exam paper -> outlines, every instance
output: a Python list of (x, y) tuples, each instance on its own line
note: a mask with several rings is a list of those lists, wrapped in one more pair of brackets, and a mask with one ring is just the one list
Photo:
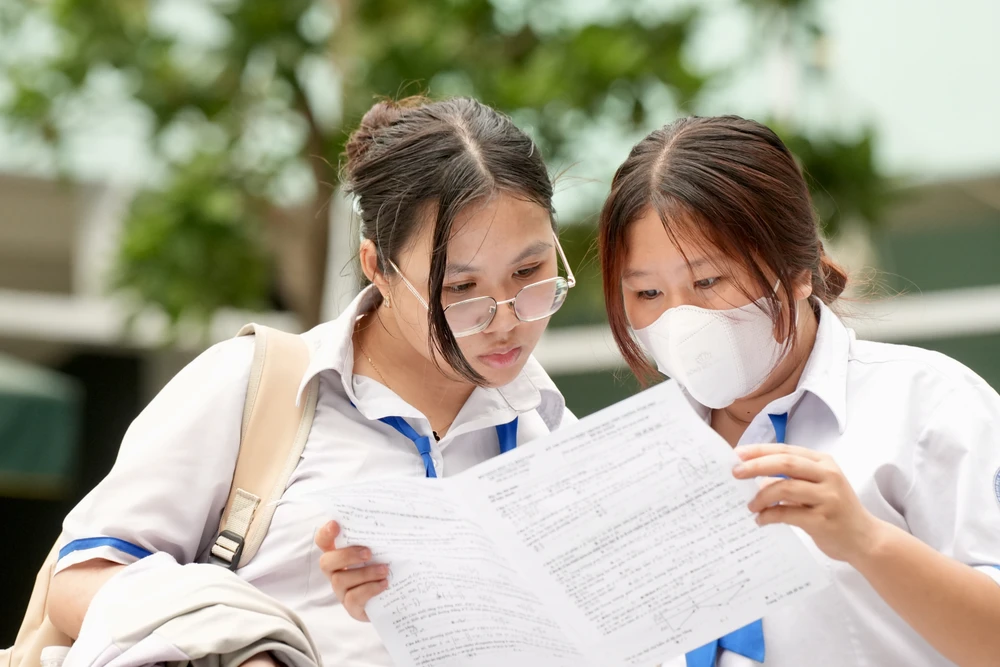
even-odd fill
[(404, 667), (492, 667), (656, 665), (764, 616), (770, 609), (827, 585), (826, 575), (788, 526), (758, 527), (746, 506), (759, 489), (753, 480), (735, 480), (730, 472), (738, 457), (697, 415), (674, 383), (664, 383), (590, 416), (573, 425), (446, 479), (405, 479), (360, 483), (333, 490), (318, 500), (343, 527), (341, 542), (372, 547), (374, 561), (390, 563), (390, 589), (371, 601), (367, 612), (397, 665)]
[(454, 498), (449, 486), (438, 480), (401, 479), (359, 484), (339, 490), (327, 500), (330, 515), (343, 526), (337, 544), (365, 545), (372, 550), (372, 561), (390, 564), (389, 589), (371, 601), (365, 609), (397, 667), (509, 667), (511, 657), (517, 656), (523, 667), (550, 665), (554, 667), (577, 667), (585, 661), (514, 566), (503, 555), (487, 529), (474, 520)]

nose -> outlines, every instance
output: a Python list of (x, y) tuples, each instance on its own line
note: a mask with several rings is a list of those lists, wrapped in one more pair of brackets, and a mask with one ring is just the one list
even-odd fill
[(655, 310), (642, 310), (636, 313), (636, 326), (642, 327), (650, 324), (660, 317), (667, 311), (674, 308), (690, 304), (690, 300), (687, 295), (680, 291), (674, 289), (669, 292), (663, 291), (661, 298), (654, 302), (656, 306)]
[(487, 333), (505, 333), (514, 329), (520, 322), (515, 313), (513, 301), (498, 304), (497, 310), (492, 321), (485, 331)]
[(663, 299), (661, 300), (664, 312), (669, 309), (692, 304), (692, 292), (682, 289), (671, 289), (673, 290), (663, 292)]

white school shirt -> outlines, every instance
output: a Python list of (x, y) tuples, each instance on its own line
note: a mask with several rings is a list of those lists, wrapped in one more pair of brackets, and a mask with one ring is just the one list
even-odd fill
[[(59, 569), (97, 557), (128, 565), (149, 552), (168, 551), (180, 564), (206, 560), (228, 495), (238, 449), (243, 407), (253, 354), (253, 338), (238, 338), (215, 345), (181, 371), (131, 424), (111, 473), (65, 518)], [(313, 425), (304, 450), (255, 558), (237, 571), (241, 577), (297, 612), (308, 628), (326, 665), (338, 667), (388, 667), (392, 662), (371, 625), (352, 619), (338, 602), (319, 566), (320, 550), (312, 543), (316, 530), (330, 519), (311, 504), (290, 502), (354, 481), (398, 477), (425, 477), (425, 466), (413, 442), (378, 419), (389, 416), (403, 417), (421, 435), (432, 436), (429, 420), (384, 385), (353, 373), (353, 330), (357, 317), (373, 307), (373, 292), (369, 287), (337, 318), (304, 334), (312, 354), (301, 387), (319, 374), (319, 394)], [(518, 418), (517, 443), (523, 444), (574, 420), (557, 388), (533, 357), (513, 382), (494, 389), (476, 388), (440, 443), (431, 438), (432, 458), (439, 476), (453, 475), (500, 453), (496, 426)]]
[[(938, 551), (980, 571), (1000, 583), (1000, 417), (1000, 396), (982, 379), (961, 364), (941, 354), (919, 348), (858, 340), (828, 307), (819, 304), (820, 319), (815, 345), (794, 393), (774, 401), (752, 421), (737, 446), (777, 441), (769, 415), (788, 414), (785, 442), (832, 455), (868, 512), (910, 533)], [(794, 529), (832, 578), (833, 585), (763, 617), (766, 667), (940, 667), (952, 665), (885, 603), (861, 575), (849, 565), (827, 558), (804, 532)], [(751, 667), (762, 664), (729, 651), (722, 651), (717, 667)], [(663, 667), (684, 667), (683, 656)], [(711, 410), (696, 405), (707, 421)]]

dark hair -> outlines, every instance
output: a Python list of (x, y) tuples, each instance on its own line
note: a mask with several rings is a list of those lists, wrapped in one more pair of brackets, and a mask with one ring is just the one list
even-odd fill
[[(657, 212), (672, 240), (682, 236), (705, 240), (716, 247), (730, 260), (746, 267), (759, 292), (768, 295), (770, 315), (779, 324), (778, 300), (763, 269), (773, 270), (787, 295), (793, 294), (794, 282), (805, 272), (811, 276), (812, 293), (828, 305), (839, 297), (847, 285), (847, 274), (824, 253), (817, 219), (804, 178), (794, 158), (776, 134), (760, 123), (733, 116), (684, 118), (652, 133), (637, 144), (614, 176), (611, 192), (601, 211), (599, 239), (605, 301), (613, 335), (627, 363), (640, 379), (647, 381), (656, 375), (629, 331), (621, 284), (627, 250), (627, 228), (651, 209)], [(794, 340), (795, 322), (788, 320), (786, 333), (789, 344)], [(740, 287), (752, 300), (749, 285)]]
[(398, 255), (420, 227), (433, 219), (432, 253), (428, 283), (429, 304), (428, 323), (434, 345), (448, 365), (468, 381), (481, 385), (485, 380), (471, 366), (461, 352), (447, 322), (441, 305), (442, 287), (447, 261), (447, 247), (455, 217), (467, 206), (501, 192), (537, 204), (552, 214), (553, 187), (543, 160), (533, 141), (503, 114), (470, 98), (456, 98), (434, 102), (422, 97), (412, 97), (397, 102), (381, 101), (368, 111), (346, 145), (347, 162), (342, 176), (347, 190), (358, 198), (363, 238), (373, 241), (377, 249), (379, 271), (388, 276), (394, 272), (388, 260), (398, 261)]

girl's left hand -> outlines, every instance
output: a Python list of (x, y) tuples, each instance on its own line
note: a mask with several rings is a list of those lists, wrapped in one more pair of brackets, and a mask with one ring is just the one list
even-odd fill
[(758, 514), (757, 521), (759, 525), (783, 523), (799, 527), (807, 533), (829, 558), (854, 564), (874, 547), (884, 524), (865, 509), (851, 486), (831, 456), (801, 447), (779, 444), (760, 444), (736, 447), (735, 452), (744, 461), (733, 469), (734, 476), (741, 479), (786, 476), (761, 489), (749, 505), (750, 510)]

